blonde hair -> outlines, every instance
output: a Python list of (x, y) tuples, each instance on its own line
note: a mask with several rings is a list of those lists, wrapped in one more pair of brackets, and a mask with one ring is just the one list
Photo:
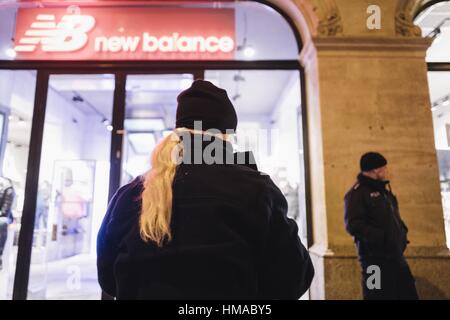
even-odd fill
[[(141, 196), (142, 206), (140, 217), (140, 236), (146, 242), (151, 241), (155, 242), (160, 248), (166, 241), (170, 241), (172, 237), (170, 225), (172, 212), (172, 208), (173, 192), (172, 187), (177, 165), (182, 158), (183, 150), (179, 133), (185, 132), (201, 134), (210, 134), (207, 132), (183, 128), (178, 128), (162, 140), (155, 148), (152, 155), (151, 164), (151, 168), (145, 176), (144, 185), (144, 189)], [(215, 136), (224, 140), (229, 140), (229, 135), (225, 134), (215, 134)]]
[(172, 189), (172, 185), (176, 170), (177, 163), (174, 155), (181, 153), (181, 148), (180, 139), (176, 132), (172, 132), (159, 143), (155, 148), (152, 155), (151, 164), (151, 170), (146, 174), (144, 184), (144, 189), (142, 193), (142, 206), (140, 218), (140, 232), (141, 238), (145, 241), (154, 241), (158, 246), (162, 246), (165, 240), (170, 241), (172, 237), (170, 226), (173, 194)]

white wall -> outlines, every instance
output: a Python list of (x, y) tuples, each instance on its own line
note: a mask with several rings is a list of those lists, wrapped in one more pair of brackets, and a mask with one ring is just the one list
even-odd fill
[(110, 150), (111, 132), (107, 130), (99, 117), (95, 115), (86, 118), (86, 129), (82, 138), (82, 159), (91, 160), (96, 160), (95, 177), (92, 214), (93, 213), (91, 234), (89, 247), (91, 255), (96, 253), (96, 241), (97, 235), (107, 208), (109, 186)]
[(82, 138), (82, 155), (84, 159), (91, 159), (101, 161), (110, 161), (110, 150), (111, 132), (107, 130), (101, 119), (98, 116), (94, 115), (86, 118), (86, 129), (85, 133)]
[(90, 243), (86, 243), (84, 248), (89, 248), (91, 253), (95, 253), (95, 246), (98, 229), (106, 211), (109, 182), (109, 165), (111, 132), (107, 130), (101, 119), (95, 114), (84, 114), (70, 101), (68, 101), (53, 90), (49, 90), (41, 163), (40, 181), (49, 180), (51, 183), (53, 179), (53, 167), (54, 161), (61, 160), (96, 160), (94, 190), (92, 208), (92, 227), (90, 235)]
[[(292, 72), (292, 75), (286, 84), (285, 89), (280, 96), (277, 106), (274, 109), (271, 116), (272, 124), (272, 129), (275, 129), (277, 133), (273, 142), (272, 140), (273, 151), (271, 155), (271, 161), (276, 168), (286, 168), (282, 177), (273, 176), (275, 181), (283, 192), (290, 194), (287, 198), (291, 216), (295, 214), (297, 222), (299, 226), (299, 234), (303, 243), (307, 245), (306, 193), (305, 192), (305, 172), (303, 156), (303, 136), (301, 112), (300, 79), (298, 72)], [(293, 189), (298, 188), (295, 193), (288, 187), (280, 183), (280, 180), (286, 180)], [(291, 207), (296, 204), (296, 208)]]
[(87, 127), (86, 120), (86, 116), (76, 109), (73, 105), (63, 98), (53, 89), (49, 88), (47, 100), (47, 106), (43, 139), (40, 172), (40, 182), (46, 180), (52, 183), (53, 177), (53, 169), (55, 160), (77, 160), (82, 158), (83, 144), (83, 134)]
[(281, 95), (277, 105), (274, 109), (271, 116), (272, 124), (272, 128), (279, 132), (279, 137), (274, 143), (272, 156), (274, 163), (278, 166), (286, 168), (289, 182), (295, 184), (299, 183), (301, 174), (300, 169), (300, 154), (299, 156), (300, 147), (298, 135), (299, 129), (299, 122), (300, 118), (298, 112), (300, 105), (300, 84), (298, 72), (294, 72), (288, 81), (284, 91)]

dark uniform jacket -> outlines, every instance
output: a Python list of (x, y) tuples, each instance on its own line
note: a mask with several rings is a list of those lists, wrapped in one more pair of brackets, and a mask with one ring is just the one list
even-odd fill
[[(111, 201), (98, 236), (97, 248), (98, 281), (105, 292), (120, 299), (298, 299), (308, 288), (315, 273), (308, 253), (300, 241), (296, 223), (287, 217), (287, 204), (285, 198), (269, 177), (247, 166), (234, 164), (182, 164), (177, 167), (173, 185), (173, 204), (171, 226), (173, 240), (159, 248), (152, 242), (147, 243), (141, 240), (139, 233), (140, 194), (143, 188), (141, 177), (117, 191)], [(225, 153), (231, 152), (227, 146)]]
[(363, 261), (372, 257), (389, 259), (404, 262), (403, 254), (408, 242), (407, 237), (408, 230), (405, 224), (400, 217), (398, 203), (394, 194), (386, 188), (389, 182), (377, 181), (361, 174), (358, 177), (358, 181), (345, 196), (345, 223), (347, 231), (354, 237), (360, 259)]

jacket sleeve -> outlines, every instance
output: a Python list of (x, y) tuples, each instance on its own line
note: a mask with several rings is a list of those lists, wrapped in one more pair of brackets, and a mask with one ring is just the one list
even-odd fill
[(259, 284), (260, 298), (265, 299), (298, 299), (308, 290), (314, 275), (314, 269), (308, 252), (301, 242), (298, 235), (298, 228), (295, 221), (287, 217), (287, 204), (286, 200), (279, 189), (270, 181), (269, 189), (264, 196), (263, 204), (268, 215), (269, 221), (266, 240), (262, 255), (263, 255), (262, 265), (260, 271)]
[(361, 241), (366, 241), (372, 244), (379, 244), (383, 242), (384, 236), (384, 231), (369, 224), (365, 217), (364, 208), (364, 203), (362, 195), (360, 192), (351, 192), (345, 196), (345, 218), (346, 230), (353, 236), (357, 239)]
[(119, 247), (122, 241), (131, 229), (136, 221), (136, 214), (134, 204), (137, 193), (139, 193), (137, 188), (139, 179), (137, 179), (132, 182), (120, 188), (112, 198), (109, 204), (97, 237), (97, 262), (98, 280), (102, 290), (111, 296), (116, 297), (116, 289), (114, 273), (114, 265), (119, 253)]
[(400, 222), (405, 230), (405, 231), (407, 234), (409, 230), (406, 224), (402, 218), (401, 218), (400, 214), (400, 210), (398, 200), (396, 196), (394, 194), (393, 196), (394, 202), (395, 204), (396, 212), (398, 215)]

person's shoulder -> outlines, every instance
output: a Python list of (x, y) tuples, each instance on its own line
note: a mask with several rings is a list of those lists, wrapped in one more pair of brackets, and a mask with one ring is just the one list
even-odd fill
[(144, 177), (139, 176), (130, 182), (119, 188), (111, 200), (108, 210), (110, 213), (110, 224), (114, 224), (116, 226), (126, 223), (137, 217), (139, 214), (141, 206), (141, 193), (142, 195)]
[(226, 166), (230, 169), (245, 175), (253, 176), (257, 177), (265, 174), (261, 172), (257, 169), (257, 168), (250, 165), (238, 164), (233, 164), (228, 166)]
[(270, 176), (271, 175), (261, 172), (260, 171), (259, 179), (260, 179), (259, 190), (260, 194), (267, 198), (272, 199), (272, 201), (279, 201), (286, 202), (286, 200), (281, 190), (280, 189)]
[(130, 182), (124, 185), (118, 189), (114, 197), (118, 200), (128, 199), (128, 198), (132, 199), (140, 196), (142, 192), (145, 177), (143, 176), (138, 176)]
[(227, 172), (226, 176), (230, 179), (242, 185), (252, 185), (251, 189), (256, 193), (260, 195), (269, 195), (278, 197), (283, 195), (282, 193), (270, 176), (270, 175), (262, 171), (257, 170), (252, 167), (248, 165), (233, 164), (221, 167)]
[(235, 164), (227, 167), (231, 171), (233, 171), (237, 174), (242, 178), (246, 178), (251, 180), (262, 187), (275, 188), (277, 188), (275, 184), (271, 178), (270, 175), (264, 172), (255, 169), (250, 166), (246, 165), (243, 165)]
[(344, 197), (346, 199), (348, 199), (352, 197), (359, 196), (363, 194), (367, 191), (365, 186), (362, 184), (358, 182), (355, 182), (352, 187), (348, 190)]
[(196, 171), (197, 173), (202, 175), (207, 172), (213, 175), (217, 174), (219, 176), (225, 179), (235, 180), (236, 182), (245, 180), (252, 183), (264, 182), (264, 177), (265, 173), (259, 171), (250, 165), (234, 164), (218, 164), (220, 165), (215, 165), (197, 166)]

